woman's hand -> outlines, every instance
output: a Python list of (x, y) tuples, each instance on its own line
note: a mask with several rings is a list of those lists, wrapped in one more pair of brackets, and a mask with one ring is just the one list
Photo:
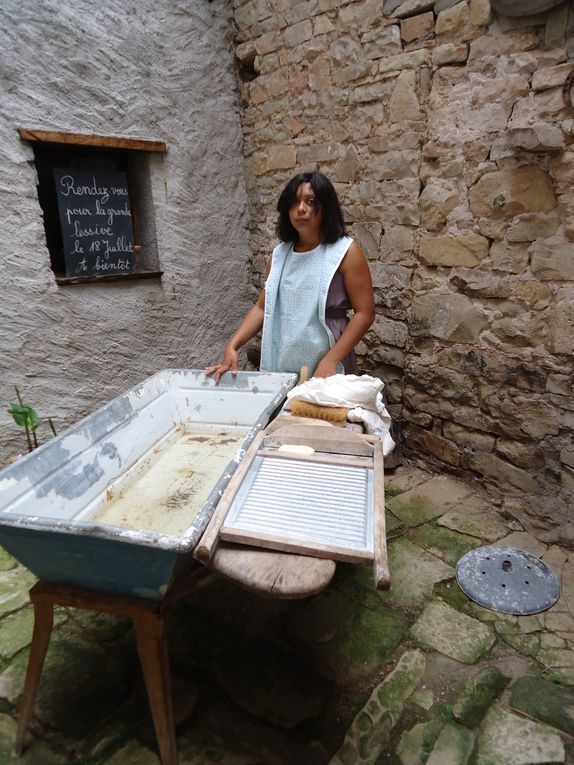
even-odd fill
[(238, 354), (234, 347), (226, 346), (224, 353), (224, 359), (222, 363), (213, 365), (208, 367), (204, 370), (207, 377), (215, 372), (215, 383), (217, 384), (221, 376), (227, 371), (231, 371), (232, 375), (237, 375), (238, 367)]
[(319, 362), (313, 374), (314, 377), (320, 377), (325, 378), (337, 374), (337, 366), (336, 362), (330, 360), (325, 357)]

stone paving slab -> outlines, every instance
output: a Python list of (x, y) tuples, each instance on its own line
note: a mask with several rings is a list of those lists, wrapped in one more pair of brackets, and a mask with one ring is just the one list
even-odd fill
[(15, 568), (19, 565), (15, 559), (10, 556), (8, 552), (1, 547), (0, 548), (0, 571), (4, 571), (11, 570)]
[(351, 762), (357, 765), (372, 765), (377, 759), (384, 745), (389, 732), (396, 724), (402, 712), (405, 702), (413, 692), (422, 678), (425, 668), (425, 658), (421, 651), (405, 651), (394, 669), (372, 692), (367, 702), (357, 715), (348, 731), (341, 748), (331, 760), (330, 765), (347, 765)]
[(507, 677), (495, 667), (491, 666), (480, 671), (469, 680), (463, 692), (452, 709), (456, 719), (469, 728), (478, 727), (493, 701), (498, 698), (511, 679)]
[(515, 531), (499, 539), (496, 543), (498, 545), (512, 547), (524, 551), (529, 552), (537, 557), (541, 558), (548, 551), (548, 546), (544, 544), (527, 532), (519, 532)]
[(494, 508), (484, 500), (476, 496), (466, 498), (442, 516), (437, 522), (440, 525), (455, 531), (482, 539), (491, 543), (508, 535), (508, 528)]
[(16, 613), (7, 616), (0, 621), (0, 657), (4, 659), (13, 657), (17, 652), (26, 646), (31, 642), (34, 617), (33, 608), (27, 607)]
[(561, 738), (548, 726), (515, 715), (499, 705), (495, 705), (489, 710), (482, 727), (479, 744), (477, 765), (535, 765), (565, 762), (565, 749)]
[(131, 741), (114, 754), (110, 759), (106, 761), (106, 765), (161, 765), (158, 755), (147, 748), (134, 741)]
[(522, 677), (513, 684), (510, 690), (509, 704), (514, 709), (525, 714), (529, 717), (557, 728), (574, 737), (574, 692), (538, 677)]
[(29, 603), (29, 590), (37, 581), (35, 576), (22, 567), (19, 567), (3, 573), (0, 579), (0, 618), (6, 614), (21, 608)]
[(453, 505), (469, 495), (471, 491), (469, 487), (450, 478), (438, 476), (391, 499), (386, 503), (389, 509), (408, 526), (416, 526), (434, 519), (444, 514)]
[(53, 751), (47, 744), (33, 739), (29, 735), (26, 741), (26, 748), (21, 758), (15, 759), (12, 755), (16, 734), (17, 723), (8, 716), (4, 714), (0, 714), (0, 762), (4, 765), (11, 763), (15, 765), (63, 765), (69, 760), (65, 754)]
[(306, 645), (318, 667), (329, 675), (343, 681), (372, 672), (379, 666), (385, 655), (399, 644), (407, 632), (411, 620), (405, 612), (388, 608), (375, 593), (376, 608), (365, 608), (361, 600), (354, 600), (332, 588), (313, 599), (288, 621), (288, 630), (292, 636)]
[(430, 757), (427, 761), (427, 765), (469, 765), (475, 746), (475, 736), (473, 732), (462, 726), (452, 723), (447, 723), (441, 732), (432, 750)]
[(400, 468), (395, 471), (393, 476), (385, 480), (385, 494), (387, 498), (390, 498), (414, 488), (427, 481), (432, 477), (429, 473), (418, 468)]
[(399, 538), (389, 543), (389, 568), (392, 572), (390, 592), (383, 594), (384, 599), (394, 603), (401, 603), (405, 605), (414, 605), (421, 604), (431, 595), (433, 586), (436, 582), (454, 577), (454, 569), (430, 553), (424, 551), (419, 547), (404, 538)]
[(492, 629), (473, 618), (461, 613), (440, 601), (434, 601), (426, 606), (423, 612), (410, 631), (413, 638), (419, 643), (432, 648), (462, 663), (472, 663), (489, 652), (495, 640), (495, 635)]
[(455, 566), (459, 559), (467, 552), (481, 545), (481, 539), (457, 532), (431, 522), (416, 527), (406, 528), (405, 533), (406, 538), (452, 566)]

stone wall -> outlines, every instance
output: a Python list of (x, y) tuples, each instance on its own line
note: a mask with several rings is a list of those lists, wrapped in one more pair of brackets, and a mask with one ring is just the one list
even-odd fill
[[(240, 106), (235, 73), (232, 9), (226, 0), (195, 0), (191, 3), (114, 0), (101, 4), (80, 0), (22, 2), (6, 0), (0, 6), (0, 152), (0, 200), (2, 215), (0, 330), (0, 462), (26, 447), (22, 433), (6, 412), (17, 384), (26, 402), (35, 407), (43, 418), (38, 437), (42, 443), (51, 435), (45, 417), (51, 415), (59, 431), (156, 371), (169, 367), (201, 367), (219, 358), (230, 326), (235, 326), (252, 301), (254, 290), (249, 281), (249, 249), (246, 222), (247, 197), (242, 173)], [(18, 127), (156, 139), (167, 142), (168, 154), (148, 156), (153, 209), (145, 211), (153, 217), (162, 279), (58, 287), (52, 274), (36, 187), (37, 179), (32, 147), (19, 139)]]
[(391, 412), (402, 426), (403, 448), (444, 467), (478, 476), (504, 489), (505, 509), (555, 537), (574, 539), (574, 533), (565, 522), (574, 482), (573, 426), (574, 274), (574, 116), (569, 85), (574, 66), (574, 14), (567, 3), (542, 15), (516, 19), (497, 15), (486, 0), (357, 0), (235, 0), (238, 66), (242, 82), (244, 150), (250, 199), (254, 283), (259, 284), (264, 261), (274, 241), (275, 202), (283, 183), (299, 169), (320, 168), (336, 183), (351, 231), (368, 255), (374, 279), (377, 309), (376, 322), (359, 348), (363, 369), (385, 379)]

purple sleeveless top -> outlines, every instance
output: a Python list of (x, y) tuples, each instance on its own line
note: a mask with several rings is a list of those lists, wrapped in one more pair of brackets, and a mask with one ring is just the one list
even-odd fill
[[(344, 316), (330, 317), (329, 314), (330, 309), (339, 313), (352, 308), (348, 294), (345, 288), (343, 277), (341, 272), (337, 270), (331, 282), (328, 293), (326, 304), (326, 323), (333, 334), (336, 341), (340, 338), (348, 323), (348, 319)], [(342, 361), (345, 374), (359, 374), (356, 357), (353, 349)]]

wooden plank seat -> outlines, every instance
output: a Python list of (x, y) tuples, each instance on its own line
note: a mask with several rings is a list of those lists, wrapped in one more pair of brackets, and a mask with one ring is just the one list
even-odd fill
[(320, 559), (307, 556), (230, 544), (219, 542), (209, 565), (224, 576), (250, 591), (282, 599), (295, 599), (313, 596), (323, 590), (333, 578), (336, 568), (335, 560)]

